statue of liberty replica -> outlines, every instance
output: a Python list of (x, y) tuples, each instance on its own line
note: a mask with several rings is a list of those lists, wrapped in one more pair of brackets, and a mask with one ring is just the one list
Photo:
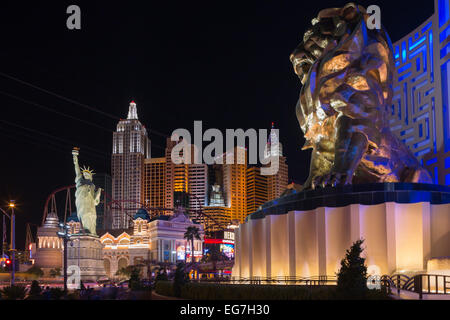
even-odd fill
[(96, 191), (93, 182), (94, 171), (89, 168), (84, 167), (80, 169), (78, 161), (79, 149), (75, 147), (72, 152), (76, 176), (75, 180), (76, 186), (75, 201), (77, 212), (77, 216), (83, 228), (93, 235), (96, 235), (96, 222), (97, 216), (96, 211), (96, 207), (99, 203), (102, 189), (98, 188)]
[[(78, 272), (79, 276), (76, 281), (82, 280), (83, 281), (96, 281), (106, 276), (103, 259), (103, 246), (98, 235), (96, 233), (96, 218), (97, 220), (96, 207), (100, 201), (102, 188), (96, 189), (93, 180), (93, 170), (85, 167), (80, 168), (78, 161), (79, 149), (73, 148), (72, 153), (76, 176), (75, 181), (76, 185), (75, 202), (77, 213), (72, 215), (67, 219), (67, 223), (73, 232), (67, 247), (68, 253), (67, 263), (69, 268), (73, 271)], [(79, 288), (79, 282), (74, 284), (75, 288)]]

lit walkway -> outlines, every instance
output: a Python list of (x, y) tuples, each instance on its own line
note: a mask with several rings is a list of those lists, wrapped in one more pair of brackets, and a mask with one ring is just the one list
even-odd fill
[[(400, 295), (397, 294), (397, 290), (393, 290), (392, 293), (391, 297), (395, 299), (404, 300), (419, 300), (419, 294), (417, 293), (405, 290), (400, 290)], [(425, 292), (422, 296), (422, 300), (450, 300), (450, 294), (445, 294), (447, 295), (441, 294), (425, 294)]]
[(184, 299), (173, 297), (164, 296), (156, 293), (153, 290), (152, 292), (152, 300), (184, 300)]

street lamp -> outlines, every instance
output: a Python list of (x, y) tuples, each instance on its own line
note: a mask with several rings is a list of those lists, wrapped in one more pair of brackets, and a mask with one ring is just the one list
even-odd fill
[(11, 225), (11, 259), (12, 263), (11, 280), (11, 286), (13, 286), (15, 282), (15, 230), (15, 215), (14, 211), (15, 205), (15, 200), (10, 200), (9, 205), (8, 205), (11, 210), (11, 215), (7, 215), (9, 214), (4, 210), (0, 208), (0, 212), (1, 211), (10, 219)]
[(10, 200), (9, 206), (11, 210), (11, 219), (10, 217), (11, 223), (11, 258), (12, 262), (11, 281), (11, 286), (13, 286), (15, 282), (15, 266), (16, 268), (15, 259), (15, 216), (14, 212), (15, 204), (15, 200)]
[(64, 249), (64, 291), (66, 294), (67, 290), (67, 244), (70, 239), (71, 235), (69, 232), (70, 226), (61, 223), (60, 222), (59, 227), (61, 231), (57, 232), (58, 237), (63, 239)]

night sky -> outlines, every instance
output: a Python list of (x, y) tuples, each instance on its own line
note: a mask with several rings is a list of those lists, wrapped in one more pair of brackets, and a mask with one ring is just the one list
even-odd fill
[[(300, 41), (303, 33), (320, 9), (341, 6), (349, 1), (208, 1), (158, 2), (142, 1), (62, 1), (54, 2), (34, 1), (31, 5), (20, 1), (1, 1), (0, 6), (1, 45), (0, 50), (0, 204), (4, 209), (9, 199), (17, 200), (17, 244), (20, 249), (25, 242), (25, 222), (40, 224), (45, 200), (54, 189), (75, 183), (71, 150), (74, 145), (80, 147), (80, 163), (93, 167), (96, 172), (110, 172), (110, 155), (112, 147), (112, 134), (120, 117), (126, 119), (129, 102), (134, 99), (137, 103), (139, 119), (148, 129), (152, 144), (152, 157), (162, 157), (166, 140), (159, 134), (170, 135), (175, 128), (192, 129), (194, 120), (203, 120), (203, 129), (269, 128), (272, 120), (280, 131), (280, 137), (289, 166), (290, 179), (300, 183), (307, 178), (310, 152), (301, 152), (304, 140), (295, 115), (295, 106), (301, 85), (290, 67), (289, 55)], [(366, 7), (374, 3), (381, 7), (382, 21), (394, 42), (411, 31), (434, 13), (433, 0), (422, 1), (419, 7), (408, 1), (371, 1), (358, 2)], [(82, 29), (75, 31), (66, 29), (66, 8), (72, 4), (80, 5), (82, 13)]]

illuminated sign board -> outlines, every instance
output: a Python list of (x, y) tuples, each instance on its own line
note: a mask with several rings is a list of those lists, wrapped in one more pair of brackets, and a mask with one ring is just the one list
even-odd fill
[(235, 240), (235, 236), (234, 232), (226, 231), (224, 231), (224, 239), (226, 240), (230, 240), (234, 241)]

